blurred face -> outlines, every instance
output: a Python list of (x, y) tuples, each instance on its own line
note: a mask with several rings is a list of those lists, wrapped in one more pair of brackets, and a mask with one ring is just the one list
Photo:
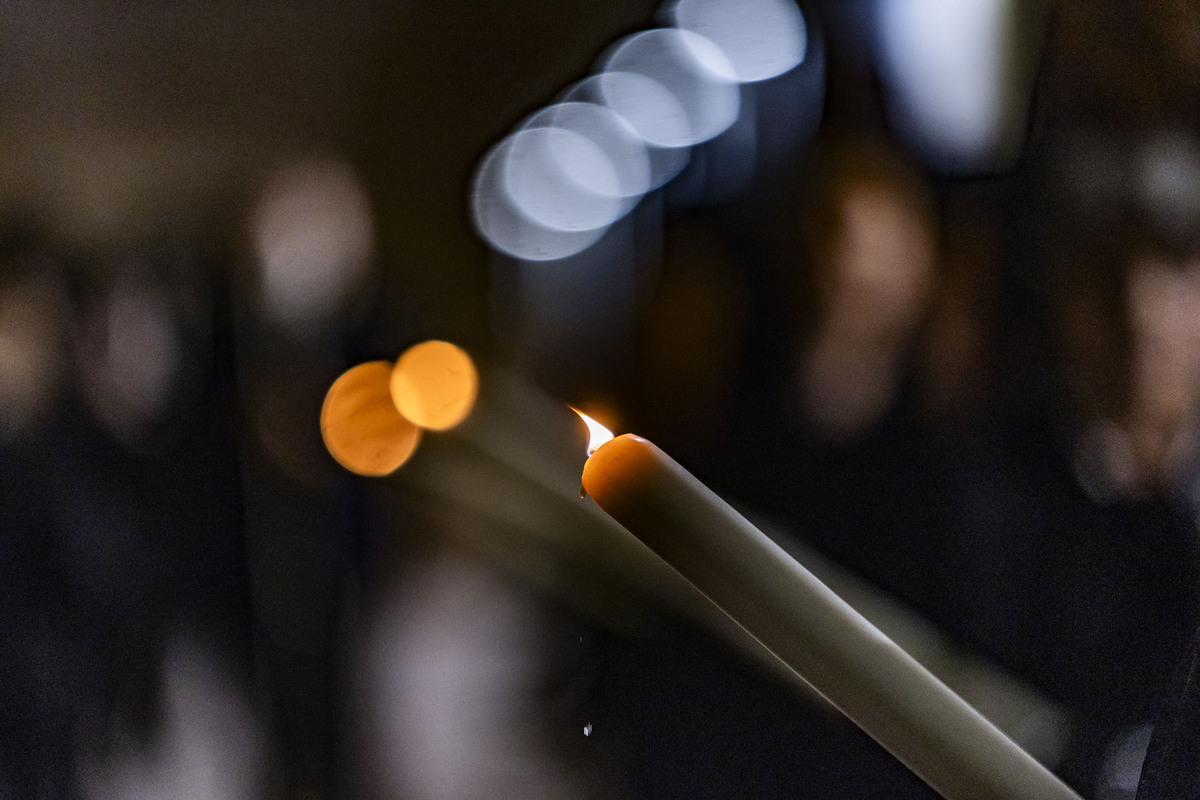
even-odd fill
[(920, 216), (900, 197), (880, 187), (862, 186), (849, 189), (841, 198), (839, 235), (832, 244), (827, 285), (827, 307), (831, 319), (865, 333), (883, 335), (904, 333), (914, 325), (930, 293), (933, 267), (932, 237)]
[(1135, 413), (1166, 423), (1174, 422), (1195, 411), (1200, 397), (1200, 256), (1195, 256), (1183, 269), (1149, 257), (1140, 258), (1129, 277), (1128, 302), (1133, 338), (1133, 372)]

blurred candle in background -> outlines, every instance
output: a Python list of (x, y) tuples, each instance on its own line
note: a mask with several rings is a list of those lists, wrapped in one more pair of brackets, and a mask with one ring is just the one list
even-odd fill
[(328, 392), (321, 411), (321, 432), (330, 454), (347, 469), (360, 475), (377, 476), (389, 474), (403, 464), (415, 451), (421, 436), (421, 429), (400, 414), (393, 403), (389, 388), (393, 367), (388, 361), (373, 361), (353, 367), (337, 379)]

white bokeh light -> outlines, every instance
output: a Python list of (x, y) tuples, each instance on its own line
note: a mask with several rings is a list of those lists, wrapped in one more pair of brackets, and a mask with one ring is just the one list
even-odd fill
[(970, 168), (989, 157), (1005, 133), (1005, 14), (1012, 13), (1007, 0), (885, 0), (877, 6), (883, 77), (894, 92), (893, 109), (898, 127), (928, 150), (935, 159), (952, 168)]
[(323, 322), (341, 306), (366, 273), (373, 248), (373, 220), (366, 192), (356, 172), (350, 166), (335, 160), (317, 159), (298, 162), (282, 169), (269, 180), (258, 201), (253, 222), (253, 236), (260, 267), (262, 302), (269, 315), (301, 332), (313, 325)]
[(504, 166), (516, 137), (510, 136), (503, 140), (488, 152), (477, 167), (470, 193), (470, 210), (472, 220), (479, 234), (495, 249), (520, 259), (535, 261), (546, 261), (559, 259), (579, 253), (597, 241), (606, 231), (605, 227), (571, 231), (557, 230), (537, 224), (514, 206), (505, 187)]
[[(639, 129), (632, 120), (615, 112), (608, 106), (601, 84), (608, 83), (609, 95), (616, 96), (624, 92), (646, 91), (659, 94), (663, 105), (656, 112), (667, 116), (666, 133), (676, 124), (670, 117), (676, 114), (681, 125), (686, 125), (686, 116), (677, 100), (658, 83), (644, 76), (612, 72), (592, 76), (572, 86), (564, 95), (562, 106), (574, 102), (584, 102), (597, 105), (607, 110), (623, 131), (641, 145), (646, 157), (649, 171), (647, 184), (642, 194), (661, 187), (674, 178), (687, 166), (691, 157), (691, 147), (675, 144), (665, 145), (647, 138), (655, 135), (655, 108), (649, 107)], [(679, 141), (686, 141), (687, 137), (679, 136)], [(659, 131), (658, 138), (662, 138), (663, 131)]]
[(511, 137), (502, 166), (504, 190), (515, 206), (535, 223), (554, 230), (567, 231), (585, 231), (608, 226), (620, 215), (619, 180), (610, 158), (591, 140), (578, 132), (556, 127), (534, 127), (520, 130)]
[[(651, 166), (646, 144), (632, 132), (619, 116), (606, 107), (592, 102), (567, 101), (555, 104), (532, 116), (527, 127), (535, 122), (579, 133), (588, 138), (607, 156), (617, 180), (615, 196), (625, 200), (638, 199), (651, 188)], [(573, 178), (592, 191), (605, 194), (605, 187), (576, 170), (573, 164), (560, 157), (564, 154), (555, 152), (562, 166)]]
[(177, 634), (167, 648), (162, 667), (161, 720), (151, 741), (142, 742), (130, 736), (128, 730), (119, 727), (112, 736), (116, 745), (106, 759), (85, 758), (80, 769), (81, 795), (88, 800), (248, 800), (265, 796), (267, 764), (263, 734), (249, 702), (243, 695), (231, 670), (203, 644)]
[[(497, 251), (527, 261), (557, 261), (578, 255), (597, 242), (648, 194), (675, 179), (695, 158), (702, 158), (680, 198), (734, 191), (750, 176), (756, 161), (756, 117), (743, 118), (742, 84), (782, 75), (804, 61), (808, 46), (808, 31), (801, 11), (789, 0), (680, 0), (665, 10), (676, 26), (633, 33), (613, 45), (597, 62), (597, 72), (568, 88), (550, 105), (530, 115), (479, 161), (470, 190), (470, 216), (478, 233)], [(736, 134), (721, 136), (741, 122), (746, 122)], [(720, 137), (719, 143), (693, 150)]]
[(807, 47), (807, 29), (801, 10), (790, 0), (679, 0), (671, 9), (671, 17), (678, 28), (700, 34), (721, 50), (730, 67), (729, 77), (740, 82), (760, 81), (783, 74), (803, 61)]
[(731, 79), (733, 68), (717, 46), (695, 32), (673, 29), (654, 29), (629, 36), (617, 44), (603, 62), (600, 87), (606, 104), (629, 122), (632, 128), (650, 143), (664, 147), (682, 147), (698, 144), (719, 135), (737, 119), (740, 101), (739, 85)]
[(606, 103), (622, 117), (634, 132), (650, 144), (664, 148), (684, 148), (694, 144), (694, 136), (688, 115), (675, 95), (658, 81), (638, 73), (610, 70), (600, 75), (600, 84)]

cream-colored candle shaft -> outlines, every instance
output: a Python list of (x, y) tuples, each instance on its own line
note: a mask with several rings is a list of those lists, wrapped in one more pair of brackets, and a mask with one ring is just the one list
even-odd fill
[(599, 506), (653, 550), (816, 690), (948, 800), (1079, 800), (1079, 796), (937, 679), (708, 488), (649, 441), (626, 433), (601, 446), (589, 459), (583, 470), (583, 487)]

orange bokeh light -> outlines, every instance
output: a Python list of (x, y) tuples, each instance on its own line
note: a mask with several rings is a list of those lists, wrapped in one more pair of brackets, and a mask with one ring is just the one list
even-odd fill
[(326, 446), (332, 456), (348, 470), (364, 476), (380, 476), (389, 474), (406, 462), (415, 451), (421, 436), (421, 429), (398, 412), (390, 393), (392, 365), (385, 361), (373, 361), (353, 367), (338, 378), (327, 393), (321, 412), (321, 431)]
[(448, 430), (463, 421), (472, 410), (478, 393), (478, 374), (470, 357), (460, 348), (448, 342), (433, 340), (412, 346), (399, 358), (391, 373), (390, 384), (391, 398), (400, 414), (420, 427), (437, 431)]

